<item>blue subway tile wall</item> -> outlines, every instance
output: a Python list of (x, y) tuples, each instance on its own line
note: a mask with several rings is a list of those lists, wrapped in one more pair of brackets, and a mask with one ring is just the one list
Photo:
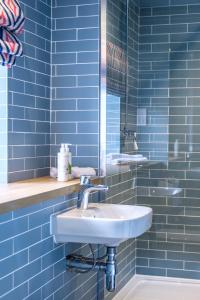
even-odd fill
[(21, 38), (23, 42), (24, 52), (24, 56), (18, 59), (16, 65), (8, 71), (8, 117), (9, 121), (8, 142), (9, 151), (8, 162), (8, 182), (42, 176), (49, 174), (50, 160), (50, 143), (49, 139), (50, 135), (50, 80), (51, 70), (50, 66), (51, 46), (51, 1), (43, 0), (39, 0), (31, 2), (22, 0), (21, 3), (26, 19), (25, 30)]
[(7, 148), (8, 140), (7, 136), (8, 126), (8, 94), (7, 89), (8, 71), (2, 65), (0, 68), (0, 120), (0, 183), (6, 183), (7, 181), (7, 165), (8, 153)]
[(199, 143), (200, 113), (199, 109), (200, 101), (199, 78), (199, 30), (200, 26), (199, 11), (199, 1), (188, 0), (184, 1), (141, 0), (140, 19), (140, 45), (139, 59), (140, 67), (139, 74), (140, 86), (138, 96), (138, 109), (144, 109), (146, 116), (146, 123), (138, 126), (138, 142), (140, 151), (151, 160), (151, 166), (147, 165), (137, 172), (138, 181), (137, 196), (137, 203), (141, 205), (147, 205), (152, 207), (154, 212), (153, 225), (150, 231), (137, 240), (137, 273), (142, 274), (200, 279), (199, 264), (199, 241), (199, 227), (200, 223), (199, 212), (200, 203), (199, 198)]
[[(98, 0), (82, 1), (53, 1), (52, 30), (52, 87), (51, 91), (52, 99), (51, 130), (51, 165), (56, 167), (56, 155), (60, 143), (72, 143), (73, 165), (88, 166), (98, 169), (99, 161), (98, 153), (99, 143), (99, 19), (100, 9)], [(81, 152), (84, 147), (85, 151)]]
[(70, 197), (60, 197), (28, 207), (16, 210), (0, 216), (0, 230), (1, 234), (0, 249), (0, 296), (2, 300), (11, 300), (15, 298), (20, 300), (31, 299), (43, 300), (49, 297), (54, 297), (54, 299), (75, 299), (76, 295), (80, 299), (87, 299), (88, 292), (92, 299), (96, 299), (97, 295), (97, 274), (94, 272), (87, 275), (80, 275), (66, 272), (65, 256), (74, 251), (78, 251), (83, 254), (87, 254), (87, 246), (80, 244), (54, 244), (53, 238), (50, 234), (50, 214), (75, 206), (77, 199), (75, 194)]
[[(77, 252), (83, 255), (90, 255), (87, 245), (70, 243), (62, 244), (55, 244), (53, 238), (50, 234), (50, 214), (73, 208), (76, 204), (77, 200), (77, 194), (74, 194), (69, 197), (59, 197), (43, 202), (0, 215), (0, 296), (2, 300), (13, 300), (13, 298), (21, 300), (33, 299), (42, 300), (52, 297), (57, 300), (62, 300), (67, 299), (71, 300), (78, 299), (86, 300), (107, 299), (112, 299), (116, 294), (105, 292), (105, 281), (104, 273), (91, 272), (87, 274), (82, 275), (66, 271), (66, 265), (65, 256), (73, 252)], [(126, 173), (109, 176), (105, 179), (105, 184), (109, 185), (110, 189), (106, 199), (93, 197), (93, 201), (105, 201), (108, 203), (121, 203), (129, 205), (136, 203), (136, 190), (132, 185), (133, 178), (136, 174), (135, 170)], [(118, 273), (117, 276), (117, 291), (119, 291), (124, 285), (135, 273), (135, 262), (136, 240), (131, 240), (123, 243), (118, 247), (117, 252)], [(104, 255), (106, 248), (93, 245), (96, 255)]]

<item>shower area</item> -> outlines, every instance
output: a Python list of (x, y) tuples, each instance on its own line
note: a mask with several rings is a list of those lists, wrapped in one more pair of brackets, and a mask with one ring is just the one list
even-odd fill
[[(124, 200), (119, 191), (119, 199), (110, 200), (112, 195), (108, 195), (108, 202), (116, 202), (149, 206), (153, 209), (153, 223), (150, 230), (131, 244), (133, 275), (148, 276), (156, 276), (160, 278), (170, 277), (170, 281), (187, 280), (192, 282), (200, 279), (200, 0), (103, 0), (101, 7), (102, 30), (101, 39), (101, 173), (106, 176), (108, 184), (113, 185), (117, 182), (121, 184), (121, 191), (130, 195)], [(140, 297), (131, 299), (148, 299)], [(169, 297), (175, 298), (171, 293)]]

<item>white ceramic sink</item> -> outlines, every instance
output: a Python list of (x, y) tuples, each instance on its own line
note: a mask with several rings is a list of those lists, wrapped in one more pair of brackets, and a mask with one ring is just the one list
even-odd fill
[(59, 243), (68, 242), (103, 244), (107, 246), (117, 246), (122, 242), (128, 239), (137, 237), (141, 235), (151, 227), (152, 219), (152, 209), (148, 207), (125, 205), (108, 204), (100, 203), (90, 203), (87, 210), (73, 209), (60, 214), (55, 214), (51, 216), (51, 232), (54, 236), (55, 242)]

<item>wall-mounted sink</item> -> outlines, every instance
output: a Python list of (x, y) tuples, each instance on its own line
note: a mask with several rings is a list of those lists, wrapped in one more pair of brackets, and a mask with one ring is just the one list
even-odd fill
[(59, 243), (67, 242), (88, 243), (103, 244), (110, 247), (117, 246), (122, 242), (128, 239), (137, 237), (141, 235), (151, 227), (152, 219), (152, 209), (148, 207), (127, 205), (122, 205), (98, 203), (90, 203), (87, 210), (81, 210), (76, 208), (60, 214), (55, 214), (51, 216), (51, 232), (54, 236), (55, 242)]

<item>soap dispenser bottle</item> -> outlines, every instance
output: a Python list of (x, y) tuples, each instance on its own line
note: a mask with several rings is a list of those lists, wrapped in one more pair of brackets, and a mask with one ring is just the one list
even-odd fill
[(72, 178), (72, 153), (70, 151), (69, 146), (73, 145), (71, 144), (65, 144), (65, 148), (67, 155), (67, 174), (68, 180)]
[(58, 153), (57, 162), (58, 173), (57, 180), (59, 181), (63, 181), (63, 182), (68, 180), (67, 172), (68, 162), (68, 155), (65, 146), (65, 144), (61, 144), (60, 152)]

